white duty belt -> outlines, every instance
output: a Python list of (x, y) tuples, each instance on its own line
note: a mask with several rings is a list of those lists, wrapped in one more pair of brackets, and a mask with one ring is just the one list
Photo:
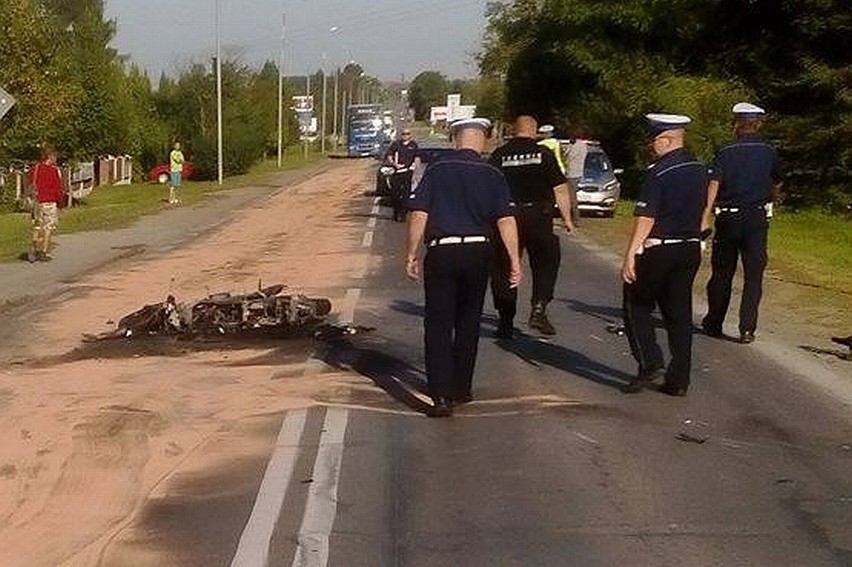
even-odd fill
[(431, 247), (445, 245), (450, 245), (474, 243), (482, 243), (490, 241), (486, 236), (479, 235), (477, 236), (447, 236), (430, 240), (427, 243), (427, 247)]
[(773, 202), (768, 202), (763, 205), (748, 207), (739, 207), (717, 206), (714, 208), (714, 212), (717, 216), (723, 213), (738, 213), (742, 211), (753, 210), (764, 210), (767, 218), (772, 218), (773, 214)]
[(665, 245), (685, 243), (692, 242), (701, 242), (700, 238), (647, 238), (643, 243), (643, 248), (649, 248), (661, 245)]

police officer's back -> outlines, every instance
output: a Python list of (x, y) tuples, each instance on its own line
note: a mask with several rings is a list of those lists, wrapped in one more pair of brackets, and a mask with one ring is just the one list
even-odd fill
[(737, 267), (738, 257), (742, 256), (744, 283), (739, 315), (740, 342), (747, 343), (753, 342), (757, 323), (759, 303), (762, 295), (762, 279), (767, 260), (767, 239), (772, 200), (780, 185), (780, 168), (777, 152), (759, 133), (765, 110), (750, 103), (739, 103), (733, 106), (735, 139), (718, 150), (710, 169), (711, 178), (707, 206), (704, 213), (703, 228), (709, 228), (711, 214), (715, 212), (716, 217), (712, 256), (712, 276), (707, 285), (708, 312), (702, 322), (705, 332), (712, 336), (721, 336), (732, 290), (732, 280)]
[[(707, 182), (706, 167), (692, 156), (684, 147), (685, 128), (690, 118), (680, 115), (652, 114), (647, 116), (652, 148), (658, 159), (648, 170), (636, 204), (633, 234), (625, 256), (621, 274), (624, 281), (624, 322), (631, 350), (639, 366), (636, 379), (623, 390), (629, 393), (638, 393), (652, 380), (664, 376), (665, 382), (660, 391), (677, 396), (685, 395), (690, 383), (692, 335), (692, 287), (700, 262), (700, 237), (701, 217), (706, 201)], [(671, 359), (666, 369), (661, 350), (657, 343), (651, 315), (656, 305), (660, 308), (668, 336)]]
[(453, 405), (470, 401), (472, 379), (477, 351), (480, 321), (492, 254), (491, 241), (495, 225), (499, 231), (511, 264), (507, 278), (513, 287), (521, 280), (515, 222), (507, 184), (501, 172), (480, 158), (490, 123), (482, 118), (456, 122), (452, 128), (457, 149), (429, 165), (423, 177), (409, 200), (410, 209), (406, 269), (408, 277), (418, 278), (420, 274), (418, 254), (422, 242), (426, 245), (423, 275), (426, 299), (425, 338), (426, 370), (430, 393), (435, 405), (428, 414), (435, 417), (451, 416)]
[[(517, 209), (518, 227), (521, 248), (528, 251), (532, 273), (532, 306), (528, 325), (547, 335), (553, 335), (556, 331), (546, 316), (546, 307), (552, 299), (561, 258), (558, 238), (553, 232), (554, 204), (558, 204), (558, 210), (567, 230), (572, 233), (574, 227), (571, 215), (571, 199), (566, 179), (552, 151), (536, 142), (537, 122), (532, 116), (520, 115), (515, 121), (515, 137), (491, 153), (490, 162), (501, 170), (508, 181)], [(497, 335), (502, 338), (511, 338), (513, 334), (513, 320), (516, 313), (517, 293), (501, 286), (501, 269), (505, 271), (505, 257), (498, 256), (492, 283), (495, 307), (499, 313), (500, 319)]]

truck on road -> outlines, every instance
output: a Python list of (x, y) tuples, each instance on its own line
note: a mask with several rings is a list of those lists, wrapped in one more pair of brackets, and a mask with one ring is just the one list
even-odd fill
[(380, 104), (356, 104), (348, 107), (347, 116), (347, 130), (348, 152), (349, 157), (358, 157), (377, 156), (381, 151), (385, 136), (384, 132), (383, 113)]

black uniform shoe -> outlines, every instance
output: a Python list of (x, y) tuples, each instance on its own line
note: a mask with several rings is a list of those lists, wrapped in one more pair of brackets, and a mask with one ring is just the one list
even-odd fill
[(723, 332), (720, 326), (713, 325), (708, 323), (706, 319), (702, 321), (702, 329), (706, 335), (715, 338), (719, 338), (723, 336)]
[(427, 409), (426, 413), (428, 417), (438, 418), (447, 417), (451, 417), (453, 413), (451, 402), (446, 398), (441, 397), (433, 398), (433, 406)]
[(511, 325), (505, 325), (501, 323), (496, 330), (493, 336), (498, 339), (505, 339), (510, 340), (514, 338), (515, 334), (515, 328)]
[(665, 371), (661, 368), (657, 369), (645, 372), (640, 372), (636, 379), (622, 387), (622, 392), (628, 394), (640, 393), (644, 388), (652, 382), (665, 377)]
[(536, 329), (544, 335), (555, 335), (556, 331), (546, 315), (545, 307), (545, 303), (536, 303), (533, 307), (528, 323), (528, 326), (533, 329)]
[(678, 397), (682, 397), (686, 396), (688, 388), (687, 386), (682, 386), (666, 383), (660, 387), (658, 391), (664, 394), (671, 396)]
[(469, 392), (459, 396), (454, 397), (450, 400), (453, 407), (464, 405), (469, 403), (473, 401), (473, 395)]
[(739, 342), (742, 344), (749, 344), (755, 342), (755, 336), (753, 332), (741, 332)]

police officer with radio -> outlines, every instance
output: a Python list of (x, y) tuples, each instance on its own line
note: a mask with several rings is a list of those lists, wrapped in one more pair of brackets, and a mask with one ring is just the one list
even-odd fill
[[(707, 199), (707, 168), (684, 148), (685, 129), (690, 120), (687, 116), (665, 114), (646, 114), (651, 147), (657, 159), (646, 174), (634, 212), (634, 228), (624, 259), (622, 270), (625, 329), (632, 353), (639, 366), (637, 377), (622, 389), (626, 393), (637, 393), (655, 379), (664, 377), (665, 381), (659, 391), (672, 396), (685, 396), (690, 383), (692, 332), (692, 287), (700, 262), (700, 238), (702, 214)], [(668, 335), (671, 360), (665, 369), (662, 352), (656, 340), (652, 317), (655, 306), (659, 306)]]
[(426, 300), (425, 334), (426, 373), (433, 405), (427, 413), (431, 418), (452, 416), (453, 406), (472, 401), (471, 386), (477, 352), (481, 316), (489, 274), (495, 225), (509, 260), (506, 286), (514, 289), (520, 281), (521, 275), (516, 226), (509, 188), (502, 174), (481, 158), (491, 126), (487, 119), (475, 118), (453, 122), (451, 129), (455, 150), (429, 165), (419, 184), (408, 200), (409, 220), (405, 271), (410, 278), (419, 280), (421, 273), (419, 255), (421, 243), (425, 243), (426, 252), (422, 270)]
[[(557, 333), (546, 314), (547, 305), (552, 299), (561, 259), (558, 237), (553, 232), (554, 204), (558, 205), (558, 210), (568, 232), (573, 232), (574, 226), (571, 214), (571, 200), (566, 178), (551, 150), (537, 143), (537, 122), (532, 116), (522, 115), (515, 120), (515, 136), (491, 154), (489, 162), (501, 170), (508, 181), (516, 207), (520, 247), (528, 252), (532, 275), (532, 306), (528, 326), (539, 331), (544, 335), (553, 335)], [(495, 308), (499, 312), (498, 338), (511, 339), (514, 335), (513, 321), (517, 310), (517, 289), (505, 286), (505, 275), (509, 267), (509, 259), (498, 247), (491, 285)]]
[(391, 143), (385, 155), (385, 163), (395, 168), (390, 180), (391, 198), (394, 222), (403, 222), (405, 218), (405, 210), (404, 203), (411, 190), (414, 166), (418, 153), (418, 143), (413, 139), (411, 130), (406, 128), (401, 131), (400, 139)]
[(730, 302), (733, 278), (737, 268), (738, 256), (742, 257), (744, 282), (739, 314), (739, 341), (745, 345), (754, 341), (758, 315), (758, 308), (762, 293), (762, 279), (767, 260), (767, 241), (772, 202), (781, 185), (781, 174), (777, 152), (759, 133), (765, 114), (764, 108), (745, 102), (733, 106), (735, 140), (723, 146), (717, 151), (711, 167), (708, 201), (703, 218), (703, 228), (709, 231), (711, 214), (715, 211), (715, 233), (711, 257), (712, 275), (707, 285), (708, 311), (702, 322), (703, 329), (709, 336), (720, 337), (723, 333), (723, 324)]

